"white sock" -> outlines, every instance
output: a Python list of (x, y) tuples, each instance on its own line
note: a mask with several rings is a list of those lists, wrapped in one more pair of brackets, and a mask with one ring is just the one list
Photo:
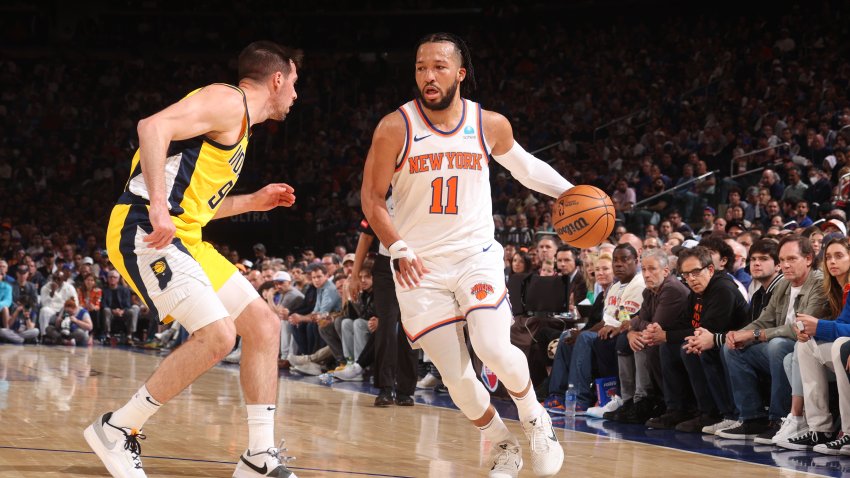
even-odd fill
[(518, 443), (517, 439), (513, 435), (509, 430), (508, 430), (497, 411), (489, 423), (481, 427), (478, 427), (486, 439), (494, 445), (505, 441), (509, 441), (514, 443)]
[(537, 398), (533, 387), (529, 387), (526, 394), (518, 397), (511, 394), (509, 394), (517, 407), (520, 421), (526, 422), (538, 417), (544, 410), (542, 406), (537, 402)]
[(162, 404), (155, 400), (148, 391), (144, 384), (123, 407), (113, 413), (109, 421), (114, 426), (140, 430), (149, 418), (158, 411)]
[(252, 451), (264, 451), (275, 446), (274, 439), (274, 415), (276, 407), (273, 405), (247, 405), (247, 420), (249, 431), (249, 442), (248, 449)]

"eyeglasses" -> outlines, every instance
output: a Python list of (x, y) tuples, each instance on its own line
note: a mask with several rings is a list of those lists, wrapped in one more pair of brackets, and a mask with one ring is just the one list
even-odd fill
[(689, 277), (691, 278), (695, 278), (701, 274), (703, 270), (704, 270), (709, 266), (707, 266), (696, 269), (694, 269), (690, 271), (682, 271), (681, 274), (682, 278), (686, 279), (686, 281)]

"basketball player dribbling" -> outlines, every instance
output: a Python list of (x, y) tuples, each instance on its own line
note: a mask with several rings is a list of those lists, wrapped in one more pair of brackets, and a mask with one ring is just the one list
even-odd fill
[(236, 466), (233, 477), (294, 477), (274, 440), (274, 416), (278, 383), (277, 361), (280, 321), (246, 279), (202, 237), (202, 229), (210, 220), (294, 204), (294, 189), (286, 184), (271, 184), (250, 195), (228, 196), (242, 169), (251, 126), (270, 119), (282, 122), (296, 99), (295, 85), (302, 52), (265, 41), (252, 43), (242, 51), (238, 59), (239, 85), (213, 84), (194, 91), (180, 101), (138, 123), (139, 143), (125, 190), (112, 211), (107, 232), (107, 251), (113, 264), (148, 307), (164, 321), (177, 320), (192, 337), (166, 357), (138, 392), (121, 408), (98, 417), (84, 432), (86, 440), (113, 477), (145, 478), (140, 457), (141, 428), (153, 414), (232, 350), (237, 333), (243, 340), (240, 380), (247, 410), (249, 444)]
[[(459, 37), (445, 33), (435, 33), (419, 41), (414, 68), (418, 97), (382, 119), (377, 127), (366, 162), (361, 195), (364, 213), (381, 242), (388, 247), (395, 269), (394, 274), (404, 330), (410, 341), (424, 350), (437, 366), (455, 404), (483, 433), (492, 444), (489, 477), (516, 477), (523, 464), (520, 445), (490, 404), (489, 394), (476, 378), (463, 336), (462, 321), (467, 321), (472, 346), (485, 365), (492, 369), (510, 392), (531, 446), (532, 467), (537, 476), (552, 476), (561, 469), (564, 454), (546, 411), (536, 400), (525, 355), (509, 341), (512, 316), (506, 296), (502, 247), (494, 238), (488, 157), (492, 156), (527, 187), (555, 198), (573, 186), (546, 163), (535, 158), (514, 141), (510, 123), (502, 115), (482, 109), (479, 105), (461, 97), (460, 88), (474, 87), (474, 72), (467, 46)], [(391, 184), (395, 208), (392, 217), (387, 210), (385, 196)]]

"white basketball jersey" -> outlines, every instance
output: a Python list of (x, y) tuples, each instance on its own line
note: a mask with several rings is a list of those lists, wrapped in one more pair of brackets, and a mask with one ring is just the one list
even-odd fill
[(489, 178), (489, 148), (483, 135), (481, 106), (477, 103), (463, 99), (463, 114), (458, 124), (450, 131), (440, 131), (428, 120), (418, 100), (411, 101), (399, 108), (406, 125), (406, 138), (404, 147), (397, 160), (392, 182), (392, 197), (394, 204), (393, 223), (403, 240), (411, 246), (417, 254), (424, 257), (445, 254), (493, 241), (494, 237), (494, 225), (492, 217), (492, 202)]

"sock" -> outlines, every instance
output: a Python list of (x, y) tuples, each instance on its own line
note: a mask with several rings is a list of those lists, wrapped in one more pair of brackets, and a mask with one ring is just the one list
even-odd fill
[(248, 449), (252, 451), (264, 451), (275, 446), (274, 441), (274, 415), (276, 407), (273, 405), (247, 405), (247, 420), (249, 431), (249, 442)]
[(517, 407), (520, 421), (525, 422), (529, 421), (539, 416), (544, 410), (542, 406), (537, 402), (537, 398), (533, 387), (529, 387), (525, 395), (519, 397), (509, 393), (509, 394)]
[(518, 441), (508, 429), (497, 412), (496, 413), (489, 423), (481, 427), (478, 427), (486, 439), (494, 445), (506, 441), (518, 444)]
[(109, 421), (113, 426), (128, 428), (136, 430), (141, 430), (146, 421), (155, 413), (158, 411), (162, 404), (155, 400), (148, 391), (144, 384), (123, 407), (113, 413)]

